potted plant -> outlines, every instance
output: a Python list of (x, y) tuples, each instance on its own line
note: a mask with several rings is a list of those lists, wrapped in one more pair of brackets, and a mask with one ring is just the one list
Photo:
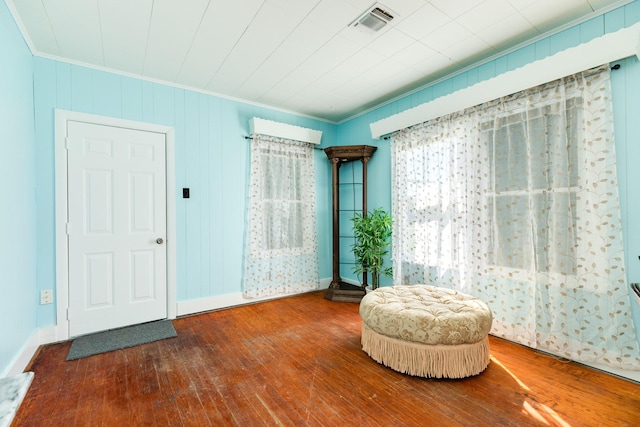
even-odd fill
[(384, 268), (384, 258), (389, 252), (388, 248), (391, 244), (390, 239), (392, 232), (392, 218), (383, 208), (377, 208), (366, 215), (357, 212), (352, 219), (355, 242), (352, 246), (355, 262), (353, 270), (356, 274), (371, 273), (371, 289), (377, 289), (380, 284), (380, 275), (392, 276), (392, 267)]

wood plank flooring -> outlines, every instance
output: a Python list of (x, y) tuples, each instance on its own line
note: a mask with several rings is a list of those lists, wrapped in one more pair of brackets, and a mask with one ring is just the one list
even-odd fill
[(71, 342), (45, 345), (33, 360), (34, 380), (12, 426), (396, 426), (631, 426), (640, 424), (640, 385), (577, 364), (566, 362), (496, 338), (490, 338), (492, 360), (486, 371), (478, 376), (461, 380), (441, 380), (418, 378), (400, 374), (376, 363), (361, 350), (358, 304), (326, 301), (321, 292), (297, 296), (181, 318), (174, 321), (178, 337), (69, 362), (65, 360)]

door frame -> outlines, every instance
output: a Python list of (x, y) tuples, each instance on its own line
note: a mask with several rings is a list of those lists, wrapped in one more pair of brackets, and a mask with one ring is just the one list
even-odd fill
[(176, 230), (175, 163), (175, 132), (173, 127), (91, 114), (55, 109), (55, 187), (56, 273), (55, 291), (56, 301), (56, 339), (61, 340), (69, 340), (69, 321), (67, 316), (69, 305), (69, 281), (68, 256), (69, 252), (67, 231), (68, 215), (68, 192), (67, 169), (68, 165), (66, 144), (67, 132), (67, 122), (73, 121), (159, 133), (165, 135), (166, 189), (166, 238), (167, 318), (175, 319), (177, 314), (176, 281)]

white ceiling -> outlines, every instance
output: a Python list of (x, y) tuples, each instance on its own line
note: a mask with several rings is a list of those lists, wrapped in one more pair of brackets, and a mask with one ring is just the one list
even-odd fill
[(618, 0), (379, 0), (380, 6), (389, 10), (395, 18), (377, 33), (366, 33), (348, 25), (374, 4), (374, 0), (6, 0), (34, 54), (115, 71), (304, 114), (338, 123), (360, 112), (545, 33), (629, 2)]

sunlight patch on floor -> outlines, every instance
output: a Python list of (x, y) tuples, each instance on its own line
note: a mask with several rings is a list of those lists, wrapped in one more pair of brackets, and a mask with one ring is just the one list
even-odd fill
[(568, 422), (564, 421), (554, 410), (543, 404), (533, 401), (529, 402), (524, 400), (523, 405), (523, 411), (540, 422), (550, 426), (568, 427), (572, 426)]
[(496, 364), (498, 365), (516, 381), (520, 387), (526, 390), (526, 391), (530, 391), (530, 388), (523, 383), (508, 369), (498, 360), (494, 357), (490, 356), (491, 361)]
[[(560, 417), (555, 411), (546, 405), (532, 400), (523, 400), (523, 412), (535, 419), (537, 421), (546, 425), (564, 427), (571, 427), (571, 425)], [(531, 389), (525, 384), (514, 374), (499, 361), (495, 357), (491, 356), (491, 361), (502, 368), (506, 373), (510, 375), (517, 384), (524, 390), (530, 393)]]

